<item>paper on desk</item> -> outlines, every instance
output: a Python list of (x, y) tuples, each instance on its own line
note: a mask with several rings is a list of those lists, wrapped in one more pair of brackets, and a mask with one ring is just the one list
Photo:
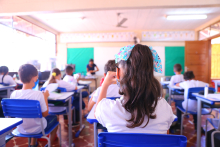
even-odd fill
[(207, 98), (213, 98), (219, 100), (220, 100), (220, 94), (209, 94), (208, 93)]
[(58, 99), (61, 95), (62, 94), (52, 92), (50, 93), (49, 94), (49, 99)]
[(45, 90), (46, 91), (47, 89), (49, 93), (50, 93), (54, 91), (58, 88), (58, 84), (56, 83), (52, 83), (48, 85), (47, 86)]

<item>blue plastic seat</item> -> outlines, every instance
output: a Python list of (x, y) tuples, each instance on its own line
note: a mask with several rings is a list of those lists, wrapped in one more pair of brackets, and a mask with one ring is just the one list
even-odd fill
[(100, 133), (98, 136), (98, 146), (101, 147), (186, 147), (187, 143), (187, 139), (185, 136), (179, 135), (174, 135), (158, 134), (154, 134), (136, 133)]
[[(195, 100), (197, 101), (196, 97), (191, 94), (195, 93), (199, 93), (200, 91), (204, 91), (204, 87), (196, 87), (194, 88), (189, 88), (188, 91), (187, 98), (187, 102), (186, 102), (187, 104), (186, 109), (185, 109), (181, 107), (177, 107), (177, 109), (179, 109), (182, 113), (183, 111), (181, 122), (181, 133), (180, 133), (182, 136), (183, 126), (183, 120), (185, 115), (190, 115), (188, 114), (195, 115), (198, 113), (196, 112), (188, 111), (188, 99)], [(210, 112), (208, 109), (202, 109), (201, 115), (213, 115), (211, 114), (212, 110), (211, 108)], [(209, 87), (209, 90), (213, 91), (214, 93), (215, 91), (215, 89), (211, 87)]]
[[(11, 117), (24, 118), (42, 118), (41, 106), (40, 107), (40, 102), (36, 100), (32, 100), (14, 99), (3, 99), (1, 103), (2, 104), (3, 112), (6, 117)], [(22, 134), (17, 131), (17, 129), (15, 129), (12, 133), (14, 136), (19, 137), (25, 137), (29, 138), (29, 145), (30, 143), (30, 138), (43, 138), (47, 139), (49, 147), (51, 146), (50, 141), (50, 139), (46, 136), (51, 132), (59, 125), (60, 147), (61, 145), (61, 129), (60, 125), (58, 121), (55, 121), (52, 126), (44, 130), (44, 128), (42, 128), (42, 133), (36, 134)], [(43, 124), (42, 119), (41, 120), (41, 126), (43, 126)]]
[(119, 97), (107, 97), (107, 99), (116, 100), (117, 98), (121, 98)]

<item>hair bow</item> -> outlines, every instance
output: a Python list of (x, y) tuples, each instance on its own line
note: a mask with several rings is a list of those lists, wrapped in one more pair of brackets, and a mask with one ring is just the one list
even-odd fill
[(53, 71), (52, 76), (56, 76), (56, 73), (54, 72)]
[[(122, 60), (127, 61), (130, 56), (131, 52), (135, 45), (127, 45), (129, 46), (122, 47), (119, 52), (119, 53), (115, 55), (115, 62), (117, 63), (121, 61)], [(154, 66), (154, 70), (155, 72), (162, 73), (162, 67), (161, 60), (157, 52), (151, 47), (149, 47), (152, 53)]]

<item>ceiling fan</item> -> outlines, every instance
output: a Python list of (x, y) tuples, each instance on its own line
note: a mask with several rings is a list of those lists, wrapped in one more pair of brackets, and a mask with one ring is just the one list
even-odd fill
[(116, 27), (127, 28), (127, 26), (122, 26), (127, 20), (127, 18), (120, 19), (122, 20), (120, 21), (119, 22), (121, 15), (121, 13), (117, 13), (118, 18), (117, 16), (117, 18), (118, 22), (116, 26)]

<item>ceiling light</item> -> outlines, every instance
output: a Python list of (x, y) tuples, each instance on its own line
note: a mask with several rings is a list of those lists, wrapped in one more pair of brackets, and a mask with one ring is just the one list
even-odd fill
[(167, 20), (180, 20), (195, 19), (206, 19), (207, 17), (207, 15), (170, 15), (166, 16)]

